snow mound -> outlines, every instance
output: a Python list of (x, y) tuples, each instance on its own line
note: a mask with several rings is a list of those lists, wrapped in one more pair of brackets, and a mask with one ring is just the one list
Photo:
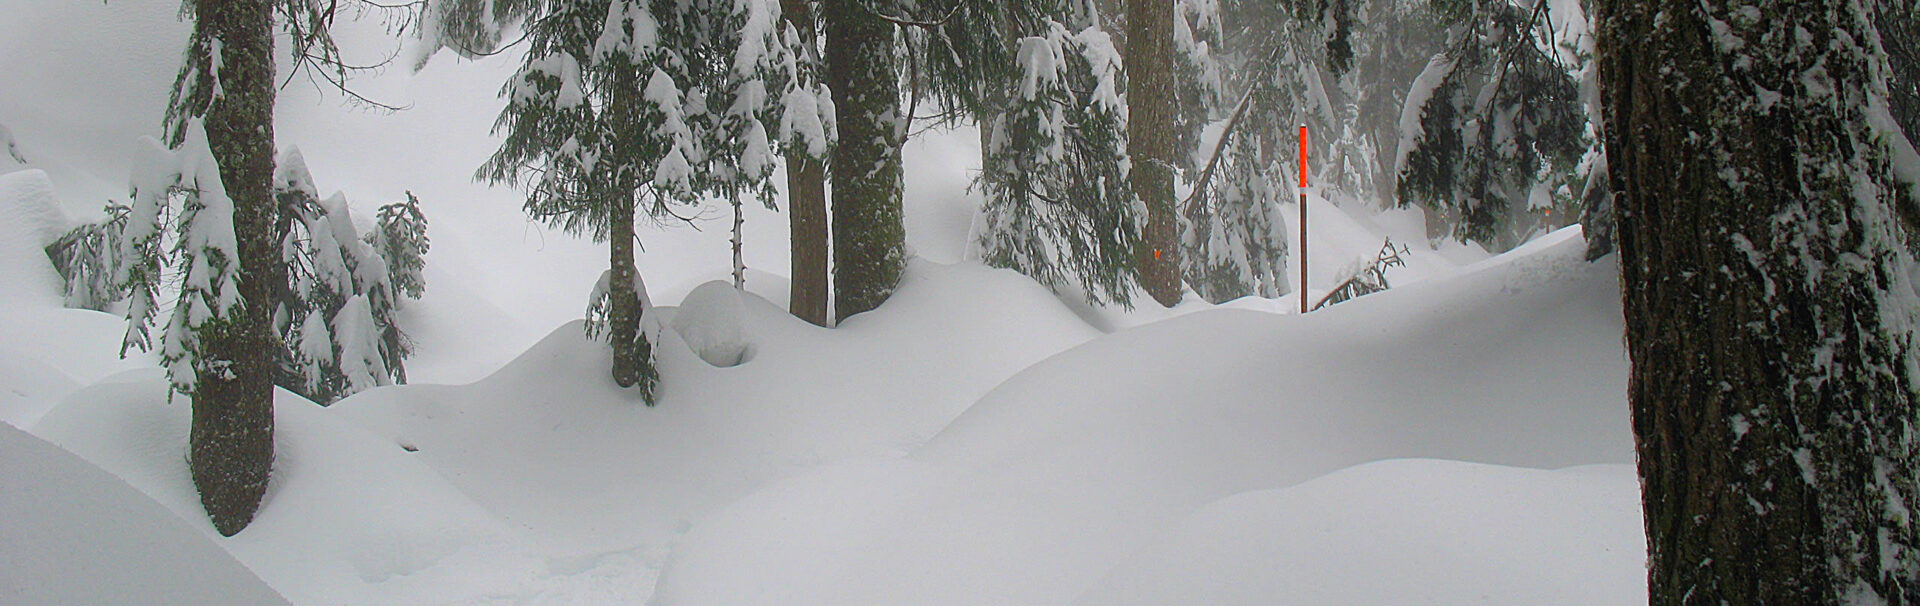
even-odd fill
[(40, 306), (61, 306), (62, 282), (43, 248), (58, 239), (66, 230), (70, 221), (58, 203), (53, 186), (46, 173), (36, 168), (0, 174), (0, 301), (17, 301)]
[(155, 367), (156, 363), (153, 354), (133, 350), (124, 360), (117, 354), (126, 326), (125, 318), (100, 312), (44, 306), (21, 305), (9, 308), (0, 317), (0, 422), (23, 428), (28, 427), (74, 390), (84, 385), (126, 370)]
[(614, 385), (609, 374), (611, 353), (604, 342), (586, 340), (578, 322), (562, 326), (494, 375), (468, 386), (408, 386), (372, 390), (336, 403), (327, 410), (420, 451), (414, 454), (483, 506), (514, 526), (528, 529), (555, 558), (624, 552), (663, 553), (695, 523), (763, 485), (820, 464), (852, 457), (901, 454), (931, 437), (993, 386), (1024, 367), (1095, 336), (1042, 287), (1010, 271), (914, 262), (893, 300), (830, 331), (801, 321), (756, 296), (742, 296), (744, 326), (755, 338), (752, 364), (719, 369), (696, 357), (668, 330), (658, 351), (662, 379), (657, 407), (644, 407), (637, 396)]
[(47, 411), (57, 400), (80, 386), (56, 367), (26, 353), (9, 349), (0, 349), (0, 387), (0, 423), (19, 427), (28, 427)]
[(202, 511), (185, 462), (191, 408), (185, 398), (167, 402), (167, 384), (159, 368), (121, 375), (77, 391), (35, 425), (32, 431), (122, 478), (220, 545), (280, 593), (301, 604), (429, 604), (478, 598), (528, 586), (547, 572), (546, 563), (527, 554), (510, 530), (453, 488), (401, 445), (345, 423), (321, 407), (282, 390), (276, 390), (276, 456), (270, 488), (254, 523), (232, 539), (219, 539)]
[(1277, 604), (1644, 604), (1644, 548), (1637, 477), (1632, 466), (1616, 465), (1549, 471), (1432, 460), (1395, 460), (1356, 466), (1286, 489), (1245, 493), (1208, 504), (1141, 550), (1075, 603), (1087, 605), (1158, 604), (1262, 605)]
[[(1230, 310), (1194, 313), (1104, 337), (1034, 365), (1002, 383), (901, 464), (846, 463), (785, 480), (741, 500), (690, 533), (669, 562), (654, 599), (659, 604), (1066, 603), (1094, 586), (1155, 533), (1208, 503), (1243, 492), (1287, 487), (1354, 465), (1395, 458), (1439, 458), (1536, 468), (1633, 461), (1616, 271), (1609, 263), (1587, 264), (1577, 231), (1470, 268), (1457, 277), (1402, 286), (1303, 317)], [(834, 495), (856, 488), (863, 499), (856, 507)]]
[(0, 602), (18, 606), (62, 606), (76, 604), (112, 604), (243, 605), (284, 604), (288, 602), (196, 529), (123, 481), (52, 444), (11, 427), (0, 425)]
[(709, 281), (695, 288), (672, 314), (670, 325), (686, 344), (703, 360), (716, 367), (731, 367), (750, 361), (754, 348), (753, 339), (745, 325), (745, 309), (740, 292), (724, 281)]

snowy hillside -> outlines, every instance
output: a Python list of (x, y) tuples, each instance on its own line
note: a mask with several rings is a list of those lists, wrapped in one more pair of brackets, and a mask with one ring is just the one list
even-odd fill
[[(1514, 559), (1543, 549), (1533, 532), (1608, 540), (1561, 540), (1566, 564), (1583, 563), (1593, 568), (1532, 587), (1508, 587), (1509, 603), (1549, 603), (1583, 595), (1599, 577), (1626, 603), (1639, 580), (1637, 497), (1629, 478), (1632, 446), (1623, 399), (1626, 366), (1617, 339), (1619, 316), (1612, 268), (1584, 263), (1578, 234), (1568, 232), (1446, 280), (1430, 281), (1355, 301), (1306, 318), (1235, 311), (1197, 313), (1104, 337), (1034, 366), (1006, 381), (908, 458), (849, 461), (778, 483), (733, 505), (694, 532), (674, 553), (655, 600), (662, 604), (1065, 603), (1089, 590), (1160, 532), (1207, 504), (1248, 491), (1285, 488), (1354, 465), (1389, 459), (1435, 458), (1532, 468), (1611, 464), (1603, 473), (1566, 476), (1561, 480), (1606, 497), (1601, 503), (1532, 500), (1555, 492), (1534, 487), (1543, 477), (1509, 470), (1476, 474), (1441, 465), (1435, 472), (1463, 480), (1429, 497), (1465, 503), (1505, 494), (1501, 507), (1563, 509), (1540, 517), (1540, 529), (1505, 521), (1460, 548)], [(1406, 483), (1402, 475), (1358, 473), (1339, 483), (1350, 497), (1390, 494)], [(1294, 543), (1284, 532), (1368, 531), (1359, 525), (1320, 527), (1253, 525), (1241, 529)], [(1414, 602), (1449, 596), (1445, 588), (1409, 584), (1380, 601)], [(1499, 588), (1508, 572), (1489, 567), (1453, 588)], [(1154, 579), (1151, 569), (1113, 582), (1177, 587), (1206, 579)], [(1244, 586), (1246, 603), (1273, 603), (1259, 588), (1286, 584), (1262, 577)], [(1470, 551), (1446, 557), (1436, 552), (1406, 565), (1447, 566)], [(1256, 552), (1274, 560), (1255, 569), (1283, 571), (1286, 553)], [(1229, 543), (1181, 547), (1199, 553), (1232, 548)], [(1357, 541), (1392, 552), (1413, 547)], [(1365, 579), (1365, 570), (1342, 570), (1344, 578)], [(1333, 592), (1342, 603), (1366, 594)], [(1267, 505), (1275, 514), (1301, 505)], [(1364, 582), (1355, 592), (1384, 589)], [(1223, 541), (1239, 532), (1214, 532)]]

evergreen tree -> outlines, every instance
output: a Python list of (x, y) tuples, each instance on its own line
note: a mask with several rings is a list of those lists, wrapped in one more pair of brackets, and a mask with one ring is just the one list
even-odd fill
[(523, 13), (492, 13), (499, 20), (524, 20), (529, 46), (520, 70), (501, 91), (508, 102), (495, 127), (506, 136), (501, 148), (477, 174), (490, 181), (523, 184), (528, 194), (524, 207), (528, 214), (574, 233), (584, 232), (610, 245), (609, 268), (589, 305), (588, 335), (607, 334), (614, 353), (612, 376), (621, 387), (637, 386), (643, 399), (651, 406), (657, 379), (651, 344), (641, 330), (643, 294), (632, 290), (639, 281), (633, 257), (635, 213), (645, 183), (656, 207), (692, 197), (692, 162), (697, 159), (674, 72), (685, 75), (686, 62), (667, 61), (668, 50), (660, 45), (663, 27), (675, 26), (670, 15), (665, 24), (646, 3), (636, 0), (559, 0), (516, 5)]
[(772, 206), (774, 154), (787, 148), (794, 122), (785, 102), (793, 92), (799, 34), (785, 25), (775, 0), (532, 0), (495, 5), (469, 0), (448, 0), (427, 6), (429, 46), (452, 46), (474, 55), (494, 52), (502, 31), (517, 23), (526, 29), (528, 47), (521, 70), (501, 91), (509, 102), (495, 126), (507, 139), (478, 175), (484, 179), (526, 186), (528, 214), (573, 232), (583, 232), (610, 244), (609, 269), (589, 301), (587, 329), (591, 336), (607, 335), (614, 351), (613, 378), (623, 387), (637, 387), (651, 405), (658, 376), (647, 331), (646, 305), (634, 261), (636, 214), (643, 210), (656, 219), (678, 216), (671, 208), (717, 197), (735, 203), (736, 276), (740, 276), (739, 205), (745, 196), (756, 196)]
[(413, 352), (413, 342), (401, 329), (393, 317), (402, 306), (402, 297), (418, 300), (425, 293), (426, 281), (424, 276), (425, 256), (431, 247), (427, 232), (427, 221), (417, 199), (410, 191), (405, 201), (383, 205), (377, 212), (376, 230), (363, 237), (377, 251), (388, 269), (393, 303), (382, 326), (381, 349), (387, 367), (392, 371), (395, 383), (407, 383), (404, 361)]
[[(694, 12), (711, 20), (699, 30), (730, 33), (692, 41), (702, 69), (696, 72), (694, 81), (708, 84), (707, 102), (713, 110), (702, 127), (694, 130), (707, 158), (703, 191), (730, 203), (734, 214), (732, 247), (735, 288), (743, 289), (745, 267), (743, 253), (744, 197), (756, 197), (770, 210), (777, 210), (777, 190), (771, 178), (775, 167), (775, 140), (794, 141), (794, 137), (775, 137), (786, 118), (784, 96), (792, 89), (799, 41), (782, 18), (777, 0), (732, 0), (731, 6), (720, 4)], [(811, 142), (787, 147), (790, 151), (809, 152)]]
[(1886, 112), (1888, 60), (1867, 3), (1836, 0), (1765, 0), (1733, 5), (1599, 1), (1596, 33), (1610, 182), (1619, 215), (1618, 239), (1631, 370), (1630, 394), (1649, 550), (1649, 591), (1653, 604), (1912, 604), (1920, 601), (1920, 543), (1911, 507), (1916, 501), (1916, 347), (1915, 220), (1915, 153)]
[(1296, 125), (1312, 123), (1319, 133), (1336, 124), (1325, 87), (1327, 72), (1321, 66), (1331, 61), (1322, 12), (1319, 3), (1284, 5), (1241, 3), (1230, 5), (1226, 14), (1241, 26), (1223, 31), (1211, 5), (1196, 3), (1187, 29), (1212, 33), (1205, 38), (1228, 45), (1207, 52), (1208, 42), (1184, 53), (1190, 66), (1212, 63), (1214, 89), (1231, 88), (1239, 92), (1212, 148), (1194, 150), (1191, 155), (1207, 159), (1194, 178), (1194, 191), (1183, 203), (1183, 274), (1197, 294), (1215, 303), (1246, 296), (1278, 297), (1290, 291), (1285, 279), (1288, 237), (1279, 206), (1295, 198)]
[[(424, 231), (424, 218), (414, 200), (382, 207), (377, 230), (360, 236), (344, 195), (320, 199), (300, 152), (290, 148), (279, 160), (273, 189), (281, 212), (277, 232), (288, 282), (276, 292), (275, 326), (287, 347), (281, 357), (280, 385), (324, 405), (372, 387), (405, 382), (403, 360), (411, 351), (396, 317), (403, 298), (418, 298), (425, 288), (417, 272), (424, 267)], [(406, 272), (394, 272), (393, 260), (410, 264)], [(407, 288), (400, 288), (396, 275), (405, 277)], [(390, 230), (397, 239), (386, 239)]]
[(1504, 0), (1439, 0), (1432, 7), (1449, 26), (1447, 50), (1432, 57), (1408, 93), (1401, 117), (1401, 140), (1395, 161), (1400, 205), (1419, 204), (1438, 212), (1456, 239), (1478, 242), (1496, 251), (1518, 245), (1544, 215), (1538, 208), (1550, 208), (1555, 190), (1571, 190), (1568, 181), (1588, 148), (1577, 83), (1555, 53), (1555, 42), (1542, 34), (1546, 0), (1520, 7)]
[[(275, 4), (272, 0), (189, 0), (182, 13), (195, 21), (187, 53), (167, 114), (167, 136), (176, 153), (151, 142), (136, 176), (137, 187), (127, 226), (129, 272), (121, 276), (134, 292), (128, 342), (145, 343), (160, 275), (155, 260), (162, 245), (161, 207), (178, 192), (186, 198), (172, 225), (178, 229), (175, 250), (188, 260), (161, 351), (174, 391), (190, 396), (193, 404), (189, 459), (194, 484), (217, 531), (230, 536), (249, 525), (265, 491), (273, 459), (272, 389), (277, 345), (270, 318), (273, 286), (284, 280), (272, 240), (275, 208), (270, 189), (274, 163), (272, 125), (275, 90), (273, 57)], [(297, 21), (312, 15), (296, 9), (289, 19)], [(303, 51), (319, 37), (301, 41)]]
[(113, 311), (114, 305), (127, 299), (127, 293), (116, 274), (116, 269), (123, 265), (121, 244), (131, 210), (126, 204), (110, 203), (104, 209), (105, 219), (76, 226), (45, 249), (63, 283), (64, 303), (66, 307), (102, 311)]
[[(285, 269), (286, 281), (272, 289), (273, 323), (282, 347), (277, 356), (276, 384), (323, 405), (373, 386), (405, 382), (404, 361), (412, 349), (395, 316), (405, 299), (418, 299), (424, 292), (425, 217), (414, 198), (380, 208), (379, 230), (359, 237), (343, 196), (320, 200), (299, 151), (290, 149), (277, 162), (272, 189), (278, 212), (274, 237), (280, 243), (278, 261)], [(139, 243), (126, 237), (134, 206), (109, 202), (102, 220), (78, 225), (46, 249), (64, 281), (68, 307), (107, 310), (137, 294), (139, 303), (129, 308), (139, 320), (127, 345), (145, 347), (160, 276), (191, 273), (206, 253), (203, 248), (175, 246), (171, 251), (159, 250), (163, 232), (184, 234), (194, 226), (174, 221), (185, 216), (190, 203), (203, 213), (197, 171), (181, 170), (191, 151), (169, 152), (152, 142), (143, 169), (134, 180), (135, 200), (143, 219)], [(377, 344), (337, 327), (343, 323), (354, 328), (373, 327), (380, 335)], [(365, 306), (346, 309), (355, 297), (365, 299)]]
[[(1135, 283), (1132, 262), (1137, 246), (1139, 209), (1129, 187), (1124, 139), (1126, 112), (1122, 62), (1108, 35), (1099, 26), (1098, 15), (1082, 9), (1071, 15), (1072, 26), (1049, 18), (1025, 25), (1039, 30), (1019, 40), (1014, 62), (1018, 67), (1005, 111), (989, 121), (981, 186), (987, 195), (974, 236), (977, 256), (990, 265), (1015, 269), (1055, 289), (1071, 284), (1082, 290), (1090, 303), (1107, 302), (1130, 304), (1130, 289)], [(1037, 3), (1041, 14), (1066, 13), (1071, 8)]]

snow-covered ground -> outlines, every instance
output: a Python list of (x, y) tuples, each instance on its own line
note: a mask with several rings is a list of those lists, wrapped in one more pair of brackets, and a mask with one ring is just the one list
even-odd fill
[[(894, 299), (829, 331), (785, 315), (786, 216), (748, 206), (748, 294), (729, 297), (726, 219), (643, 234), (642, 268), (664, 320), (660, 406), (649, 408), (610, 384), (605, 346), (584, 339), (578, 322), (605, 248), (524, 219), (513, 191), (471, 183), (471, 172), (497, 144), (487, 133), (510, 62), (437, 59), (417, 75), (400, 68), (363, 82), (365, 93), (414, 106), (396, 115), (352, 109), (297, 83), (281, 93), (280, 143), (300, 145), (322, 190), (342, 189), (362, 213), (414, 190), (431, 220), (427, 295), (402, 317), (421, 349), (408, 365), (413, 385), (374, 389), (324, 408), (285, 392), (278, 394), (275, 477), (256, 523), (235, 538), (220, 538), (202, 514), (185, 469), (186, 402), (170, 401), (152, 355), (118, 356), (122, 318), (62, 307), (42, 245), (70, 217), (91, 218), (105, 198), (122, 197), (133, 139), (154, 132), (184, 33), (173, 3), (0, 2), (0, 82), (0, 115), (28, 164), (0, 152), (0, 422), (0, 545), (0, 604), (274, 602), (274, 592), (293, 604), (915, 604), (1644, 603), (1644, 552), (1625, 398), (1626, 368), (1615, 266), (1584, 261), (1578, 230), (1560, 231), (1499, 257), (1459, 244), (1429, 245), (1418, 211), (1343, 208), (1313, 196), (1309, 297), (1324, 295), (1346, 267), (1372, 258), (1386, 236), (1412, 249), (1391, 290), (1302, 316), (1295, 298), (1103, 310), (963, 258), (976, 199), (965, 190), (980, 155), (973, 130), (929, 133), (908, 144), (908, 235), (917, 257)], [(359, 24), (350, 35), (377, 47), (379, 24)]]

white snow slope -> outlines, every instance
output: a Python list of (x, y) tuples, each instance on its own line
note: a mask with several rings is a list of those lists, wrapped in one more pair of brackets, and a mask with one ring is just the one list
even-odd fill
[[(733, 505), (694, 532), (676, 549), (654, 598), (655, 604), (1066, 603), (1076, 598), (1125, 595), (1113, 582), (1182, 587), (1175, 567), (1151, 569), (1104, 584), (1100, 581), (1161, 531), (1211, 502), (1249, 491), (1287, 487), (1350, 466), (1387, 459), (1421, 457), (1540, 468), (1631, 462), (1616, 276), (1611, 266), (1580, 261), (1584, 243), (1571, 230), (1479, 266), (1452, 280), (1422, 282), (1302, 317), (1231, 311), (1192, 314), (1105, 337), (1033, 366), (995, 389), (927, 444), (906, 458), (850, 461), (779, 482)], [(1422, 512), (1461, 525), (1480, 523), (1483, 535), (1458, 545), (1410, 537), (1407, 543), (1351, 541), (1350, 549), (1382, 548), (1385, 553), (1429, 547), (1426, 560), (1399, 558), (1420, 573), (1465, 572), (1451, 563), (1480, 551), (1515, 557), (1539, 550), (1537, 531), (1607, 539), (1559, 541), (1554, 567), (1590, 565), (1572, 573), (1495, 591), (1513, 571), (1486, 567), (1449, 585), (1413, 585), (1383, 601), (1478, 601), (1508, 594), (1514, 603), (1552, 603), (1566, 597), (1636, 599), (1640, 574), (1637, 497), (1623, 467), (1563, 478), (1521, 473), (1475, 473), (1443, 466), (1437, 471), (1463, 476), (1430, 500), (1463, 505), (1489, 499), (1520, 509), (1546, 507), (1534, 529), (1523, 519), (1490, 521), (1467, 508)], [(1319, 494), (1367, 495), (1397, 491), (1395, 474), (1361, 474), (1321, 489), (1253, 506), (1277, 515), (1301, 512), (1298, 501)], [(1400, 573), (1356, 558), (1356, 566), (1323, 582), (1359, 581), (1331, 594), (1344, 603), (1390, 587), (1366, 579)], [(1582, 480), (1604, 499), (1570, 506), (1548, 487)], [(1241, 602), (1274, 603), (1285, 595), (1257, 593), (1273, 583), (1232, 586)], [(1246, 523), (1217, 537), (1259, 532), (1290, 542), (1288, 527)], [(1191, 553), (1230, 548), (1232, 543), (1195, 547), (1190, 532), (1164, 539)], [(1290, 556), (1278, 552), (1250, 565), (1277, 572)], [(1335, 545), (1367, 526), (1348, 524)], [(1215, 583), (1204, 575), (1183, 581), (1195, 587)], [(1625, 554), (1611, 559), (1590, 552), (1611, 549)], [(1419, 571), (1420, 561), (1450, 566)], [(1475, 490), (1491, 483), (1508, 494)]]
[(285, 604), (285, 600), (227, 554), (179, 518), (112, 475), (51, 444), (5, 424), (0, 424), (0, 602), (16, 606), (61, 606), (87, 604), (157, 604), (244, 605)]

